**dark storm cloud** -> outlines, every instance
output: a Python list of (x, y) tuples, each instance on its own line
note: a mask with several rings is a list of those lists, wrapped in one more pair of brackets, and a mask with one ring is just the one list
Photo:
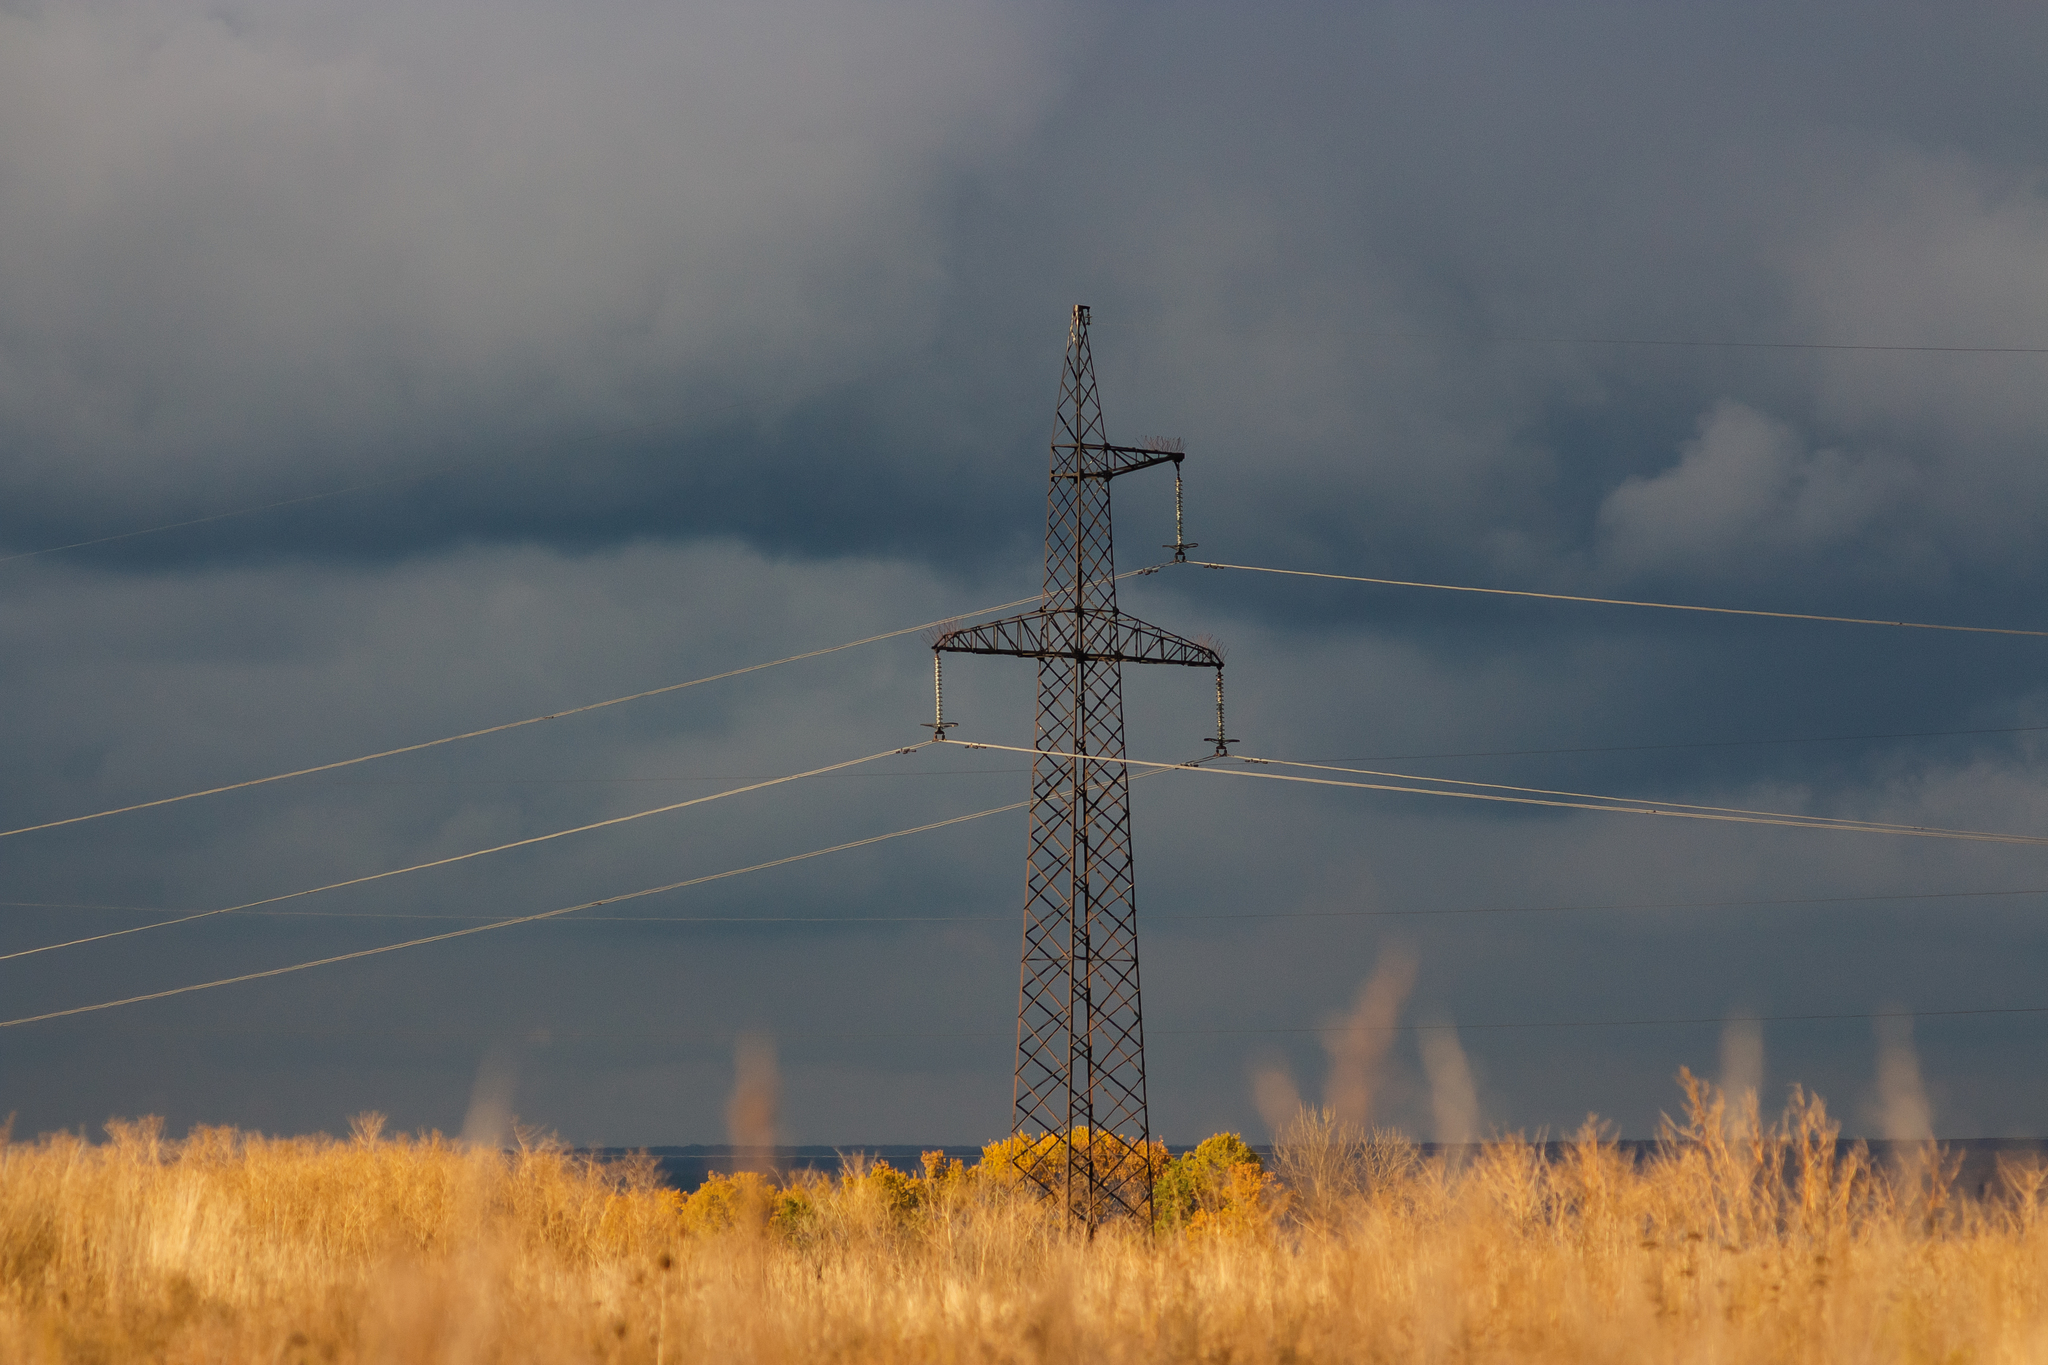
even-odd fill
[(931, 202), (935, 178), (1017, 137), (1051, 92), (1052, 19), (956, 6), (728, 6), (408, 10), (220, 9), (107, 5), (6, 15), (5, 230), (12, 247), (0, 270), (4, 411), (13, 485), (54, 520), (218, 505), (222, 495), (287, 494), (495, 448), (534, 432), (555, 437), (652, 424), (689, 435), (706, 411), (784, 401), (860, 381), (900, 357), (937, 307), (942, 251)]
[[(1591, 346), (1541, 338), (2048, 345), (2048, 226), (2038, 14), (1485, 6), (1069, 9), (933, 5), (225, 10), (112, 4), (0, 12), (0, 536), (12, 552), (374, 482), (321, 501), (0, 567), (8, 825), (388, 746), (668, 682), (1020, 595), (1035, 583), (1041, 460), (1067, 307), (1088, 300), (1111, 433), (1187, 437), (1191, 533), (1220, 558), (1357, 572), (1888, 617), (2039, 625), (2047, 356)], [(678, 897), (672, 913), (998, 916), (926, 928), (541, 927), (4, 1037), (6, 1101), (31, 1129), (156, 1108), (186, 1120), (334, 1127), (351, 1107), (454, 1127), (485, 1052), (522, 1047), (521, 1112), (583, 1141), (716, 1139), (735, 1030), (779, 1032), (792, 1132), (814, 1140), (976, 1139), (1003, 1127), (1018, 821), (1009, 817)], [(1259, 1123), (1246, 1076), (1277, 1058), (1317, 1094), (1321, 1049), (1306, 1036), (1174, 1030), (1296, 1028), (1341, 1014), (1387, 942), (1420, 954), (1417, 1008), (1462, 1022), (2039, 1004), (2038, 900), (1305, 920), (1260, 926), (1171, 915), (1763, 899), (2048, 886), (2029, 852), (1497, 810), (1175, 776), (1138, 789), (1157, 1114), (1172, 1137)], [(1231, 641), (1233, 727), (1263, 753), (1337, 759), (2007, 728), (2048, 723), (2034, 644), (1433, 597), (1179, 570), (1127, 588), (1133, 611)], [(338, 776), (0, 844), (9, 900), (209, 907), (656, 805), (680, 778), (771, 774), (908, 741), (928, 699), (915, 640)], [(335, 896), (335, 909), (394, 914), (529, 912), (1018, 799), (1005, 763), (959, 753), (903, 761), (960, 777), (841, 779)], [(2033, 734), (1402, 761), (1471, 779), (1987, 829), (2048, 829)], [(1467, 1034), (1485, 1123), (1564, 1126), (1594, 1108), (1647, 1132), (1677, 1063), (1715, 1070), (1713, 1029)], [(0, 964), (24, 1010), (182, 983), (407, 936), (414, 921), (247, 920)], [(1957, 1022), (1918, 1030), (1941, 1132), (2048, 1131), (2048, 1097), (2012, 1079), (2035, 1025)], [(1871, 1075), (1867, 1025), (1765, 1027), (1771, 1083), (1808, 1080), (1853, 1114)], [(1133, 752), (1183, 758), (1204, 726), (1198, 679), (1130, 678)], [(1030, 670), (971, 659), (947, 675), (970, 737), (1024, 739)], [(1170, 537), (1170, 495), (1156, 474), (1117, 486), (1126, 565)], [(32, 945), (115, 911), (22, 911), (7, 941)], [(1404, 1043), (1398, 1118), (1428, 1128), (1416, 1056)]]
[[(1080, 26), (1053, 10), (598, 8), (574, 21), (535, 7), (468, 24), (463, 11), (187, 13), (112, 7), (11, 18), (4, 379), (15, 541), (43, 544), (450, 464), (457, 476), (319, 508), (313, 544), (391, 549), (483, 534), (579, 537), (730, 528), (797, 547), (920, 549), (895, 521), (988, 506), (1032, 466), (1064, 304), (1085, 295), (1101, 312), (1113, 421), (1181, 425), (1215, 456), (1243, 536), (1394, 547), (1543, 573), (1617, 535), (1621, 568), (1641, 567), (1622, 510), (1594, 516), (1613, 483), (1657, 473), (1731, 401), (1864, 478), (1804, 479), (1795, 456), (1776, 487), (1735, 495), (1746, 532), (1802, 516), (1838, 539), (1882, 491), (1943, 503), (1946, 538), (1995, 552), (1965, 525), (2034, 489), (2018, 450), (2043, 420), (2032, 364), (1706, 357), (1489, 344), (1499, 334), (2025, 342), (2046, 303), (2030, 269), (2048, 237), (2024, 152), (1944, 99), (1866, 96), (1969, 68), (1974, 109), (1999, 91), (2019, 124), (2039, 96), (1987, 53), (2026, 45), (2022, 18), (1917, 34), (1917, 55), (1766, 11), (1713, 19), (1505, 9), (1292, 11), (1293, 23), (1226, 11), (1128, 11)], [(242, 523), (183, 542), (187, 553), (239, 537), (298, 547), (309, 538)], [(1616, 423), (1625, 407), (1652, 409), (1648, 431)], [(928, 541), (952, 556), (976, 542), (938, 533)], [(1692, 480), (1742, 478), (1709, 459)]]

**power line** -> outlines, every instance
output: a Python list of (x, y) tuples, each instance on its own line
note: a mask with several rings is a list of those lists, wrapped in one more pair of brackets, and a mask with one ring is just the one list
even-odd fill
[[(2020, 726), (1921, 732), (1876, 733), (1799, 737), (1479, 751), (1458, 751), (1379, 755), (1330, 763), (1409, 760), (1569, 755), (1893, 740), (2035, 733), (2048, 730), (2048, 726)], [(397, 787), (614, 785), (746, 780), (759, 775), (696, 774), (688, 775), (569, 778), (544, 777), (404, 779), (343, 781), (326, 784), (335, 787)], [(939, 779), (971, 775), (1002, 775), (1029, 772), (1028, 766), (885, 773), (847, 773), (838, 775), (847, 780)]]
[[(2048, 845), (2048, 838), (1991, 832), (1900, 825), (1762, 811), (1742, 811), (1731, 808), (1689, 808), (1684, 802), (1653, 805), (1626, 804), (1622, 798), (1595, 798), (1599, 803), (1563, 800), (1361, 782), (1235, 769), (1203, 767), (1202, 772), (1229, 776), (1504, 803), (1710, 821), (2028, 845)], [(1159, 769), (1193, 766), (1060, 752), (1049, 756), (1099, 763), (1115, 763)], [(953, 741), (965, 747), (1024, 753), (1046, 752), (1021, 747), (980, 742)], [(1283, 761), (1247, 758), (1242, 761), (1264, 765)], [(1419, 778), (1414, 780), (1452, 783), (1454, 779)]]
[[(1681, 802), (1650, 803), (1641, 798), (1619, 798), (1596, 794), (1343, 767), (1327, 764), (1248, 757), (1242, 761), (1264, 765), (1307, 768), (1393, 778), (1552, 796), (1578, 797), (1596, 801), (1615, 801), (1638, 805), (1654, 804), (1660, 809), (1715, 812), (1727, 814), (1771, 817), (1780, 820), (1810, 821), (1828, 826), (1887, 832), (1921, 832), (1976, 836), (1981, 832), (1887, 822), (1862, 821), (1843, 817), (1813, 817), (1741, 808), (1731, 808)], [(2028, 836), (1996, 836), (2023, 839)]]
[[(1585, 345), (1619, 347), (1903, 353), (2048, 355), (2048, 347), (2006, 346), (1967, 346), (1707, 340), (1601, 338), (1596, 337), (1497, 335), (1480, 339), (1485, 343)], [(1433, 338), (1404, 337), (1403, 340), (1441, 340)]]
[(2002, 628), (1721, 607), (1472, 586), (1188, 560), (1188, 564), (1205, 568), (1242, 571), (1371, 584), (1558, 601), (1819, 622), (1872, 625), (1953, 632), (2048, 638), (2048, 630)]
[[(1, 831), (0, 838), (45, 830), (325, 772), (563, 718), (741, 676), (943, 626), (967, 616), (987, 615), (1040, 600), (1036, 595), (789, 656), (686, 681), (488, 727), (345, 759), (158, 799)], [(1148, 571), (1134, 570), (1115, 576), (1124, 579)]]
[[(747, 780), (755, 775), (716, 775), (600, 777), (596, 778), (464, 778), (346, 781), (323, 784), (335, 787), (414, 787), (669, 784), (695, 782)], [(970, 775), (1013, 774), (1030, 771), (1027, 767), (884, 773), (846, 773), (837, 775), (847, 780), (883, 780), (925, 778), (947, 778)]]
[[(1925, 732), (1905, 732), (1622, 745), (1378, 755), (1330, 762), (1353, 762), (1618, 753), (1732, 747), (1746, 747), (2035, 733), (2048, 730), (2048, 726), (2017, 726)], [(328, 784), (337, 787), (395, 787), (609, 785), (745, 780), (758, 775), (700, 774), (690, 775), (571, 778), (463, 778), (342, 781)], [(1029, 772), (1028, 766), (889, 773), (841, 773), (846, 780), (884, 780), (947, 778), (970, 775), (1001, 775)]]
[[(954, 616), (882, 633), (733, 670), (488, 727), (332, 762), (0, 832), (1, 839), (320, 773), (563, 718), (744, 675), (922, 631), (960, 619)], [(1197, 561), (1187, 561), (1205, 567), (1379, 584), (1604, 604), (1640, 606), (1714, 613), (2015, 635), (2048, 636), (2048, 632), (1877, 620), (1636, 601), (1408, 581)], [(976, 617), (1003, 611), (1037, 600), (1036, 595), (959, 614)], [(1150, 574), (1166, 566), (1156, 565), (1115, 575), (1119, 579)]]
[[(1726, 1025), (1734, 1016), (1724, 1015), (1586, 1020), (1519, 1021), (1464, 1023), (1424, 1023), (1363, 1028), (1364, 1033), (1395, 1034), (1447, 1031), (1486, 1031)], [(1744, 1022), (1772, 1023), (1914, 1019), (2048, 1014), (2048, 1005), (1937, 1010), (1904, 1010), (1857, 1012), (1820, 1012), (1774, 1015), (1739, 1015)], [(1317, 1026), (1216, 1029), (1161, 1029), (1159, 1033), (1182, 1036), (1321, 1034), (1352, 1031), (1353, 1026), (1347, 1022)]]
[(1152, 914), (1149, 918), (1204, 921), (1352, 918), (1379, 918), (1661, 910), (1672, 909), (1747, 908), (2048, 895), (2048, 887), (2010, 890), (1895, 893), (1817, 897), (1570, 904), (1498, 907), (1459, 907), (1407, 910), (1338, 910), (1275, 912), (1229, 912), (1209, 914)]
[[(1089, 762), (1119, 764), (1147, 769), (1139, 778), (1190, 769), (1275, 780), (1351, 788), (1498, 801), (1521, 804), (1783, 826), (2025, 844), (2048, 843), (2048, 839), (1987, 832), (1790, 815), (1784, 813), (1668, 803), (1657, 807), (1617, 803), (1627, 800), (1574, 792), (1558, 794), (1587, 796), (1597, 804), (1348, 781), (1205, 767), (1198, 761), (1175, 764), (1082, 755)], [(173, 919), (1, 955), (1, 961), (230, 913), (246, 913), (264, 905), (434, 867), (641, 818), (834, 771), (887, 756), (911, 752), (934, 743), (925, 740), (917, 744), (670, 805), (413, 866), (370, 875), (235, 906), (199, 912)], [(1467, 913), (1532, 913), (1563, 910), (1640, 909), (1857, 902), (1878, 900), (2039, 894), (2048, 893), (2045, 889), (1996, 892), (1927, 893), (1889, 896), (1857, 896), (1725, 902), (1659, 902), (1640, 905), (1475, 908), (1463, 910), (1321, 912), (1167, 917), (1184, 919), (1259, 919), (1382, 917)], [(931, 917), (717, 917), (660, 920), (651, 922), (751, 923), (796, 922), (841, 923), (876, 922), (952, 922), (993, 919), (987, 916)], [(1547, 790), (1396, 774), (1372, 774), (1523, 792)], [(966, 748), (1036, 754), (1041, 751), (991, 743), (956, 741)], [(1248, 758), (1249, 763), (1307, 767), (1346, 772), (1360, 771), (1310, 763)], [(452, 916), (353, 913), (335, 916), (343, 918), (464, 918)], [(5, 902), (28, 908), (57, 908), (47, 903)], [(979, 813), (985, 815), (1021, 808), (1019, 803)], [(143, 909), (147, 907), (78, 906), (69, 908)], [(1072, 759), (1076, 755), (1060, 754), (1052, 756)]]
[(1880, 733), (1745, 740), (1704, 741), (1648, 744), (1531, 749), (1502, 751), (1470, 751), (1382, 755), (1347, 761), (1351, 762), (1595, 754), (1713, 748), (1892, 740), (2032, 733), (2048, 730), (2048, 726), (2027, 726), (1968, 729), (1931, 732)]
[[(1649, 744), (1477, 751), (1452, 751), (1371, 756), (1351, 762), (1598, 754), (1731, 747), (1743, 747), (2035, 733), (2048, 730), (2048, 726), (1978, 728), (1946, 731), (1878, 733), (1740, 740), (1701, 741)], [(700, 774), (695, 775), (570, 778), (464, 778), (343, 781), (327, 784), (336, 787), (355, 787), (546, 786), (656, 784), (744, 780), (756, 775)], [(892, 773), (847, 773), (838, 775), (849, 780), (933, 779), (975, 775), (1002, 775), (1030, 771), (1023, 767), (1007, 767)], [(0, 838), (138, 809), (168, 801), (116, 809), (48, 824), (0, 832)], [(328, 766), (339, 767), (408, 751), (397, 749)], [(270, 782), (326, 770), (317, 768), (256, 780)], [(192, 793), (169, 801), (177, 801), (234, 789), (230, 787)], [(492, 732), (480, 731), (431, 742), (436, 745)], [(680, 685), (686, 687), (731, 676), (724, 674)], [(570, 710), (535, 719), (549, 719), (576, 713)], [(842, 649), (872, 641), (862, 640), (833, 648)], [(788, 660), (781, 660), (753, 667), (766, 668)], [(633, 700), (648, 693), (616, 700)]]
[[(1486, 792), (1461, 792), (1301, 777), (1285, 774), (1265, 774), (1231, 770), (1213, 770), (1237, 776), (1266, 777), (1278, 780), (1553, 807), (1726, 822), (2030, 845), (2048, 844), (2048, 838), (2004, 833), (1864, 821), (1834, 817), (1818, 817), (1769, 811), (1697, 806), (1687, 803), (1631, 804), (1629, 799), (1586, 794), (1587, 801), (1546, 800), (1528, 796), (1507, 796)], [(1415, 780), (1472, 786), (1500, 787), (1504, 784), (1466, 783), (1444, 778), (1411, 778)], [(1246, 757), (1245, 762), (1291, 766), (1320, 766)], [(1533, 788), (1503, 788), (1518, 791), (1541, 791)]]
[[(1190, 913), (1149, 911), (1147, 921), (1216, 922), (1394, 918), (1594, 912), (1626, 912), (1683, 909), (1751, 908), (2014, 897), (2048, 895), (2048, 887), (2001, 890), (1943, 891), (1743, 899), (1565, 903), (1529, 906), (1478, 906), (1413, 909)], [(819, 925), (1009, 923), (1008, 914), (964, 915), (702, 916), (583, 916), (570, 923), (750, 925), (814, 924)], [(288, 919), (483, 921), (493, 916), (418, 912), (348, 911), (252, 911), (246, 915)], [(87, 910), (141, 913), (169, 913), (171, 908), (98, 904), (0, 901), (0, 908)], [(1134, 775), (1134, 781), (1160, 774), (1148, 772)]]
[(254, 908), (460, 862), (498, 852), (524, 847), (579, 833), (609, 827), (855, 766), (893, 755), (912, 753), (931, 740), (901, 748), (884, 751), (868, 756), (646, 810), (426, 862), (266, 898), (240, 905), (197, 912), (166, 920), (47, 945), (0, 954), (1, 961), (92, 943), (217, 916), (247, 911)]
[[(306, 970), (517, 925), (547, 921), (579, 911), (713, 882), (973, 821), (1025, 808), (1030, 801), (1021, 801), (730, 870), (674, 882), (526, 916), (512, 917), (415, 939), (256, 972), (116, 1000), (1, 1021), (0, 1029), (139, 1003)], [(935, 742), (925, 741), (873, 757), (910, 752)], [(1198, 759), (1181, 766), (1198, 767), (1204, 760)], [(1156, 774), (1142, 773), (1130, 780), (1136, 781)]]
[(1518, 344), (1694, 349), (1900, 353), (2048, 355), (2048, 347), (2028, 346), (1949, 345), (1607, 337), (1568, 335), (1508, 334), (1460, 336), (1372, 331), (1350, 333), (1380, 340), (1454, 346)]
[[(1413, 1023), (1355, 1029), (1349, 1022), (1307, 1026), (1208, 1028), (1147, 1028), (1148, 1035), (1184, 1037), (1310, 1036), (1359, 1031), (1382, 1035), (1448, 1032), (1542, 1031), (1555, 1030), (1692, 1026), (1726, 1026), (1734, 1016), (1753, 1023), (1787, 1023), (2014, 1016), (2048, 1014), (2048, 1005), (1957, 1009), (1817, 1012), (1770, 1015), (1710, 1015), (1568, 1020), (1485, 1021), (1470, 1023)], [(834, 1032), (807, 1035), (835, 1039), (932, 1038), (932, 1032)], [(997, 1038), (1011, 1035), (992, 1032), (950, 1032), (954, 1038)], [(780, 1038), (808, 1036), (783, 1033)]]
[(713, 874), (678, 881), (530, 915), (502, 919), (475, 926), (280, 967), (115, 1000), (0, 1021), (0, 1028), (14, 1027), (279, 976), (523, 924), (545, 921), (588, 909), (682, 889), (959, 824), (1022, 808), (1029, 802), (1019, 802)]
[[(1699, 1026), (1724, 1027), (1735, 1019), (1752, 1023), (1858, 1022), (1891, 1019), (1927, 1020), (2048, 1014), (2048, 1005), (1924, 1010), (1824, 1011), (1767, 1015), (1706, 1015), (1596, 1019), (1410, 1023), (1366, 1028), (1360, 1031), (1387, 1036), (1435, 1032), (1503, 1032)], [(776, 1030), (777, 1041), (990, 1040), (1013, 1038), (1014, 1031), (905, 1029)], [(1349, 1022), (1318, 1025), (1199, 1028), (1148, 1027), (1148, 1035), (1187, 1038), (1313, 1036), (1354, 1031)], [(691, 1036), (670, 1029), (655, 1033), (614, 1031), (545, 1029), (549, 1042), (612, 1041), (622, 1038), (658, 1037), (664, 1040), (729, 1043), (736, 1033), (707, 1031)], [(381, 1036), (413, 1038), (425, 1034), (445, 1041), (447, 1030), (438, 1027), (384, 1030)], [(217, 1026), (203, 1030), (200, 1036), (255, 1031), (253, 1027), (231, 1030)], [(52, 1016), (0, 1022), (0, 1028), (38, 1021)], [(291, 971), (346, 959), (338, 958), (278, 970)], [(86, 1009), (105, 1008), (160, 997), (156, 995)], [(400, 944), (352, 956), (362, 956), (414, 945)], [(263, 1025), (266, 1035), (280, 1031)], [(349, 1037), (364, 1036), (352, 1030)]]

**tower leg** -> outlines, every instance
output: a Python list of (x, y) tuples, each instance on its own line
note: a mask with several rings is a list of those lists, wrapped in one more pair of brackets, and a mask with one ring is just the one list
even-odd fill
[(1116, 1214), (1149, 1214), (1148, 1120), (1128, 776), (1118, 763), (1083, 763), (1066, 755), (1123, 756), (1120, 673), (1116, 664), (1048, 657), (1040, 662), (1038, 721), (1033, 769), (1019, 1004), (1013, 1132), (1064, 1134), (1055, 1169), (1034, 1165), (1033, 1177), (1091, 1227)]

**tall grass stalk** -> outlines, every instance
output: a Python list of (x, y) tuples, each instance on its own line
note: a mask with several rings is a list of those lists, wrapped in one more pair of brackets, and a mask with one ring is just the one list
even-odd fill
[(1840, 1154), (1820, 1101), (1800, 1094), (1774, 1125), (1734, 1121), (1712, 1087), (1685, 1076), (1686, 1106), (1652, 1157), (1636, 1161), (1590, 1124), (1557, 1156), (1513, 1137), (1482, 1144), (1455, 1167), (1388, 1133), (1359, 1133), (1311, 1110), (1277, 1150), (1280, 1181), (1220, 1176), (1201, 1216), (1167, 1230), (1118, 1225), (1082, 1239), (999, 1160), (972, 1168), (931, 1155), (916, 1173), (865, 1164), (840, 1177), (717, 1177), (689, 1196), (659, 1187), (648, 1162), (600, 1163), (540, 1145), (502, 1154), (430, 1136), (388, 1137), (369, 1119), (349, 1138), (274, 1139), (214, 1128), (170, 1142), (155, 1122), (111, 1125), (104, 1143), (63, 1135), (0, 1147), (0, 1359), (9, 1362), (867, 1362), (939, 1361), (2014, 1362), (2048, 1359), (2048, 1236), (2040, 1168), (2011, 1166), (1993, 1197), (1963, 1198), (1938, 1152), (1898, 1167)]

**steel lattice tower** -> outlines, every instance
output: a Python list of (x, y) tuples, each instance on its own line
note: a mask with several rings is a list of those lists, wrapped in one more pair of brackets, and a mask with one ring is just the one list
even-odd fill
[(1222, 658), (1214, 648), (1169, 634), (1117, 610), (1109, 481), (1120, 475), (1183, 459), (1180, 449), (1108, 444), (1092, 363), (1087, 306), (1073, 309), (1051, 453), (1042, 602), (1037, 611), (948, 632), (933, 642), (935, 651), (1012, 655), (1038, 660), (1037, 711), (1032, 775), (1013, 1111), (1013, 1136), (1064, 1135), (1050, 1160), (1040, 1148), (1019, 1166), (1090, 1228), (1119, 1212), (1149, 1221), (1152, 1185), (1128, 775), (1125, 757), (1120, 668), (1125, 661), (1216, 668), (1220, 698)]

